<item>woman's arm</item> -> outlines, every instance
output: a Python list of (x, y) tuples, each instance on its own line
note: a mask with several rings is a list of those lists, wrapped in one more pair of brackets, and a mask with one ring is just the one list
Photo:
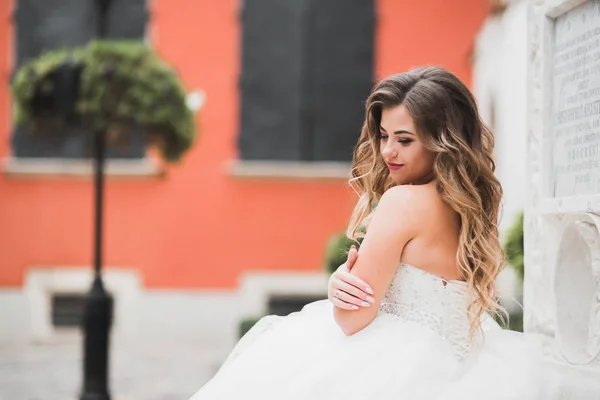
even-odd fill
[(358, 310), (345, 310), (334, 306), (334, 317), (337, 323), (346, 335), (352, 335), (363, 329), (375, 318), (382, 300), (389, 286), (398, 266), (405, 245), (416, 235), (420, 213), (418, 199), (415, 195), (415, 188), (408, 186), (396, 186), (385, 192), (380, 201), (369, 225), (367, 233), (360, 247), (359, 256), (352, 270), (352, 274), (363, 280), (373, 289), (375, 302), (371, 307), (362, 308)]

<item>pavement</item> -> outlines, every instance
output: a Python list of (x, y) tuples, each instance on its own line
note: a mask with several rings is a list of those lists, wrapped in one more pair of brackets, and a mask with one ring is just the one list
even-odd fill
[[(208, 343), (186, 343), (162, 340), (137, 341), (133, 343), (115, 343), (111, 344), (110, 363), (110, 392), (113, 400), (186, 400), (215, 374), (223, 357), (215, 354)], [(79, 398), (82, 386), (82, 344), (80, 336), (74, 336), (66, 340), (50, 344), (36, 344), (4, 345), (0, 346), (0, 400), (75, 400)]]
[[(112, 400), (187, 400), (206, 382), (214, 375), (227, 354), (215, 351), (215, 344), (198, 342), (194, 343), (178, 340), (154, 339), (112, 343), (110, 357), (110, 392)], [(77, 335), (52, 343), (38, 343), (14, 345), (0, 345), (0, 400), (79, 400), (82, 384), (82, 339)], [(587, 375), (582, 370), (556, 369), (556, 380), (562, 388), (560, 400), (600, 400), (600, 384), (596, 373)]]

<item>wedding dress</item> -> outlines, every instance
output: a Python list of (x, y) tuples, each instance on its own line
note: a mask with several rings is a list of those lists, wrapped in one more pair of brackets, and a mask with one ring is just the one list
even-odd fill
[(298, 312), (285, 317), (265, 316), (241, 339), (215, 376), (192, 396), (192, 400), (283, 399), (321, 400), (422, 399), (518, 399), (529, 400), (553, 398), (549, 383), (545, 380), (538, 345), (522, 334), (503, 329), (487, 314), (482, 320), (483, 334), (470, 338), (467, 311), (469, 300), (466, 283), (459, 281), (448, 281), (411, 265), (401, 263), (382, 301), (376, 318), (365, 328), (352, 336), (346, 336), (334, 320), (332, 304), (326, 300), (311, 303)]

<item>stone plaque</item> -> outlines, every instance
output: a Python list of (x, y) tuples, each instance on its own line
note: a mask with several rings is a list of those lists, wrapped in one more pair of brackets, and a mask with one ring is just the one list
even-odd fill
[(569, 400), (600, 399), (600, 0), (529, 0), (528, 85), (528, 119), (527, 178), (530, 185), (525, 213), (525, 230), (524, 330), (540, 338), (544, 351), (549, 395), (540, 398)]
[(553, 164), (551, 168), (551, 193), (556, 197), (596, 194), (600, 194), (600, 0), (588, 1), (558, 17), (554, 24), (554, 31), (552, 61), (552, 102)]

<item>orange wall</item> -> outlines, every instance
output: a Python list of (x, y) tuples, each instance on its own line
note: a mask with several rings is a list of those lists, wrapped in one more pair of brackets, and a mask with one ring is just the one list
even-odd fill
[[(325, 243), (331, 234), (345, 228), (355, 197), (343, 182), (237, 180), (224, 174), (225, 163), (236, 156), (236, 136), (238, 129), (238, 70), (240, 50), (238, 0), (154, 0), (151, 12), (151, 39), (159, 53), (176, 66), (189, 89), (200, 88), (207, 93), (207, 101), (198, 120), (201, 130), (200, 140), (180, 165), (169, 167), (165, 179), (135, 180), (109, 180), (106, 190), (105, 245), (105, 265), (138, 268), (147, 286), (188, 288), (235, 287), (240, 272), (247, 269), (273, 270), (278, 269), (315, 270), (321, 267)], [(0, 173), (0, 286), (21, 286), (29, 266), (89, 266), (92, 260), (93, 204), (92, 180), (87, 179), (43, 178), (15, 178)], [(418, 1), (380, 0), (376, 63), (378, 78), (417, 64), (434, 63), (446, 66), (465, 79), (469, 78), (468, 53), (475, 33), (485, 17), (486, 0), (422, 0)], [(0, 158), (10, 156), (9, 94), (6, 84), (11, 67), (10, 28), (6, 22), (0, 25)], [(10, 10), (6, 1), (0, 3), (2, 21), (9, 21)]]
[(378, 0), (377, 74), (379, 78), (418, 66), (429, 64), (440, 65), (450, 70), (469, 84), (471, 77), (471, 68), (470, 55), (474, 45), (475, 36), (486, 18), (490, 0)]

